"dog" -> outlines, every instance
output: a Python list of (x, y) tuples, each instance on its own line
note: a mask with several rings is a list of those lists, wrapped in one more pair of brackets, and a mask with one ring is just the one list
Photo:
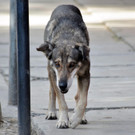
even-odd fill
[[(56, 112), (56, 98), (57, 96), (59, 107), (59, 119), (56, 125), (57, 128), (76, 128), (80, 123), (84, 124), (88, 123), (85, 117), (85, 111), (87, 104), (87, 99), (88, 91), (90, 83), (90, 61), (89, 54), (90, 50), (89, 45), (89, 37), (87, 29), (82, 17), (81, 13), (79, 9), (73, 5), (60, 5), (54, 10), (48, 23), (45, 29), (44, 36), (44, 43), (39, 46), (36, 50), (43, 52), (46, 56), (48, 60), (48, 75), (50, 83), (49, 100), (49, 104), (48, 113), (46, 117), (47, 120), (57, 119)], [(78, 88), (77, 93), (75, 97), (76, 102), (76, 106), (71, 120), (69, 120), (68, 113), (68, 108), (64, 96), (69, 90), (72, 84), (75, 75), (77, 76), (78, 84)]]

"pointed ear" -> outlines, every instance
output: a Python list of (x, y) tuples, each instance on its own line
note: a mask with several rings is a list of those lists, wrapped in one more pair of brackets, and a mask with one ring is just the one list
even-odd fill
[(81, 46), (76, 45), (75, 48), (79, 50), (81, 54), (82, 58), (82, 60), (87, 60), (89, 56), (90, 48), (89, 47), (85, 45)]
[(48, 43), (50, 42), (45, 41), (44, 43), (39, 46), (39, 48), (37, 48), (37, 51), (41, 51), (41, 52), (45, 53), (46, 57), (50, 60), (52, 56), (52, 51), (54, 47), (54, 44)]

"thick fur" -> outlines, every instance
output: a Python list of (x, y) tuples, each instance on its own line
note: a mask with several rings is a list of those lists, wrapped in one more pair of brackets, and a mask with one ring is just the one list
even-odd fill
[[(89, 38), (87, 29), (84, 22), (83, 21), (82, 16), (78, 8), (72, 5), (61, 5), (56, 8), (53, 12), (49, 21), (46, 27), (44, 35), (44, 43), (40, 45), (40, 47), (36, 50), (44, 52), (46, 56), (48, 59), (48, 74), (50, 82), (50, 92), (49, 96), (50, 96), (48, 112), (46, 119), (55, 119), (57, 118), (56, 113), (56, 97), (57, 97), (59, 105), (59, 119), (56, 125), (58, 129), (59, 128), (67, 128), (69, 127), (74, 128), (79, 124), (81, 123), (86, 124), (87, 122), (84, 115), (86, 106), (87, 104), (87, 97), (90, 81), (90, 74), (89, 69), (90, 71), (89, 48)], [(73, 77), (76, 75), (77, 76), (78, 84), (78, 88), (77, 93), (75, 97), (76, 103), (76, 107), (73, 115), (71, 119), (69, 121), (68, 113), (68, 109), (64, 96), (65, 93), (67, 93), (73, 81)]]

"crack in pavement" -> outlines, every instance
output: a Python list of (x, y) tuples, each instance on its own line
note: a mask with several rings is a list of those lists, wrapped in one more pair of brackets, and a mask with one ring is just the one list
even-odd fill
[(50, 79), (47, 77), (41, 77), (31, 76), (31, 81), (43, 80), (48, 81)]
[[(129, 76), (92, 76), (90, 77), (95, 79), (100, 78), (105, 78), (103, 79), (108, 78), (135, 78), (135, 77)], [(31, 81), (40, 81), (38, 80), (43, 81), (49, 81), (49, 78), (47, 77), (41, 77), (31, 76), (30, 79), (31, 77)], [(3, 75), (5, 76), (2, 75), (6, 83), (8, 84), (8, 78), (7, 80), (8, 76), (9, 75)], [(74, 78), (76, 78), (75, 76)]]
[[(96, 107), (86, 108), (86, 112), (100, 110), (115, 110), (128, 109), (135, 109), (135, 106), (122, 106), (120, 107)], [(68, 111), (70, 112), (74, 111), (74, 108), (69, 108)], [(45, 108), (41, 110), (46, 110), (46, 111), (49, 109)], [(56, 109), (56, 111), (59, 111), (59, 109)], [(42, 113), (41, 115), (43, 115)]]
[[(129, 76), (91, 76), (91, 78), (96, 78), (94, 79), (99, 78), (130, 78), (128, 77), (132, 78), (135, 78), (135, 77)], [(44, 81), (48, 81), (50, 79), (47, 77), (31, 77), (31, 81), (39, 81), (37, 80)], [(76, 78), (75, 76), (74, 78)]]
[(130, 47), (131, 50), (135, 52), (135, 50), (134, 46), (127, 41), (122, 37), (120, 36), (116, 33), (108, 26), (107, 26), (105, 22), (104, 21), (104, 25), (108, 31), (114, 35), (114, 37), (115, 37), (119, 40), (126, 44), (129, 48)]
[[(121, 41), (128, 46), (131, 50), (135, 52), (135, 48), (134, 45), (133, 45), (127, 41), (127, 40), (120, 36), (108, 26), (107, 27), (106, 22), (105, 23), (104, 21), (99, 24), (103, 24), (101, 25), (105, 26), (106, 29), (111, 33), (112, 33), (115, 38)], [(88, 12), (88, 14), (92, 14), (92, 12), (89, 12), (87, 11), (87, 7), (85, 7), (85, 5), (76, 0), (73, 0), (76, 4), (82, 8), (86, 13)], [(124, 3), (124, 2), (123, 1), (123, 3)]]

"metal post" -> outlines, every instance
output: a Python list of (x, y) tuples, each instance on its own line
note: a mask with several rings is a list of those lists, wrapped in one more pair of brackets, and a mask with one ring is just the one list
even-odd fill
[(8, 100), (8, 104), (11, 105), (17, 105), (17, 56), (16, 51), (17, 53), (16, 49), (17, 51), (16, 46), (16, 38), (17, 40), (16, 33), (16, 28), (17, 30), (16, 21), (16, 0), (10, 0), (10, 54), (9, 69), (9, 85)]
[(1, 106), (1, 102), (0, 105), (0, 124), (1, 126), (2, 118), (2, 113)]
[(18, 57), (18, 111), (19, 129), (19, 135), (30, 135), (31, 133), (30, 107), (30, 74), (29, 49), (29, 11), (28, 0), (16, 0), (17, 4), (17, 41), (18, 53), (17, 51)]

